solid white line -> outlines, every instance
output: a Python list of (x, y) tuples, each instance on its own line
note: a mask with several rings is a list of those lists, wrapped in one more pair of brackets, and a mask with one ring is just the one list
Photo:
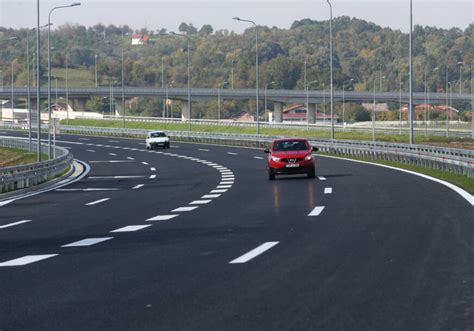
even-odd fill
[(156, 171), (156, 168), (152, 167), (151, 166), (150, 171)]
[(132, 162), (134, 161), (128, 160), (104, 160), (106, 161), (99, 160), (97, 160), (92, 161), (87, 161), (90, 163), (123, 163)]
[(237, 153), (231, 152), (227, 152), (227, 154), (232, 155), (239, 155)]
[(1, 263), (0, 262), (0, 267), (17, 266), (21, 266), (36, 262), (53, 257), (58, 255), (60, 254), (47, 254), (43, 255), (30, 255), (15, 259)]
[(101, 238), (88, 238), (78, 241), (68, 244), (61, 246), (62, 247), (76, 247), (89, 246), (106, 241), (114, 238), (112, 237), (105, 237)]
[(223, 193), (228, 191), (228, 189), (214, 189), (216, 190), (211, 190), (210, 193)]
[(221, 189), (230, 188), (233, 186), (231, 185), (220, 185), (215, 188), (217, 189)]
[(213, 200), (197, 200), (190, 202), (190, 205), (198, 205), (210, 203)]
[(144, 186), (144, 184), (139, 184), (131, 188), (133, 189), (136, 190), (134, 189), (138, 189)]
[(197, 149), (201, 151), (209, 152), (209, 149)]
[(104, 202), (108, 200), (110, 200), (110, 198), (104, 198), (99, 200), (98, 200), (88, 203), (84, 204), (88, 206), (89, 206), (97, 204)]
[(148, 165), (148, 163), (146, 162), (140, 162), (144, 165)]
[(127, 159), (132, 160), (136, 160), (132, 157), (127, 157)]
[(180, 207), (173, 210), (170, 212), (177, 212), (190, 211), (194, 210), (198, 208), (198, 206), (189, 206), (187, 207)]
[(84, 192), (101, 191), (114, 191), (121, 190), (118, 188), (87, 188), (83, 189), (58, 189), (54, 191), (63, 192), (69, 192), (80, 191)]
[(474, 195), (472, 195), (468, 192), (455, 185), (437, 178), (426, 175), (412, 171), (400, 168), (364, 161), (344, 158), (340, 157), (318, 155), (318, 156), (336, 159), (349, 161), (361, 163), (376, 166), (382, 167), (407, 173), (414, 175), (436, 182), (445, 186), (451, 189), (460, 195), (472, 205), (474, 206)]
[(95, 150), (88, 149), (85, 151), (90, 152), (95, 152)]
[(23, 221), (19, 221), (12, 223), (11, 223), (4, 225), (0, 226), (0, 229), (2, 229), (18, 225), (25, 223), (31, 222), (31, 220), (21, 220)]
[(112, 156), (117, 156), (117, 154), (113, 153), (107, 153)]
[(220, 194), (206, 194), (208, 195), (203, 195), (201, 198), (203, 199), (216, 198), (222, 195)]
[(148, 227), (152, 225), (132, 225), (130, 226), (126, 226), (115, 230), (109, 231), (112, 232), (132, 232), (140, 230)]
[(125, 176), (91, 176), (86, 178), (91, 179), (123, 179), (140, 178), (144, 178), (147, 176), (129, 176), (123, 175)]
[(322, 176), (318, 176), (318, 179), (322, 181), (325, 181), (326, 179), (326, 178)]
[(157, 175), (150, 175), (149, 179), (150, 178), (151, 179), (155, 179)]
[(262, 160), (265, 158), (261, 157), (254, 156), (253, 158), (257, 159)]
[(270, 249), (279, 243), (278, 241), (274, 242), (267, 242), (263, 244), (243, 255), (229, 262), (229, 264), (240, 264), (245, 263), (260, 255), (266, 251)]
[(330, 187), (326, 187), (324, 190), (324, 194), (332, 194), (332, 188)]
[(175, 217), (179, 216), (179, 214), (174, 214), (172, 215), (159, 215), (148, 219), (145, 221), (156, 221), (169, 220)]
[(323, 206), (318, 206), (314, 208), (308, 215), (309, 216), (319, 216), (325, 207)]

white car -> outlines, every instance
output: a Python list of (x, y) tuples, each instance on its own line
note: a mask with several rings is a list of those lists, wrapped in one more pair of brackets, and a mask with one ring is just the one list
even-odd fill
[(152, 149), (155, 147), (170, 148), (170, 144), (169, 137), (162, 131), (154, 131), (148, 133), (146, 139), (146, 148), (148, 149)]

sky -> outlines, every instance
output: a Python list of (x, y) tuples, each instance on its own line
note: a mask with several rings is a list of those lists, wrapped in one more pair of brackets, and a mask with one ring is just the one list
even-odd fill
[[(205, 24), (211, 24), (215, 30), (226, 29), (239, 32), (250, 26), (246, 23), (231, 20), (235, 16), (255, 21), (258, 25), (275, 26), (288, 29), (294, 21), (309, 18), (313, 20), (326, 20), (329, 16), (329, 7), (325, 0), (208, 0), (204, 1), (194, 0), (140, 0), (136, 1), (104, 0), (63, 0), (50, 1), (40, 0), (40, 10), (41, 24), (46, 24), (49, 10), (55, 6), (66, 5), (76, 1), (80, 1), (82, 6), (57, 10), (50, 17), (56, 27), (66, 23), (90, 26), (100, 23), (107, 25), (127, 25), (134, 29), (148, 28), (150, 31), (165, 28), (169, 31), (177, 31), (181, 22), (191, 23), (198, 28)], [(332, 0), (334, 18), (341, 15), (359, 18), (387, 27), (408, 32), (409, 26), (409, 0)], [(457, 27), (464, 29), (474, 21), (474, 0), (413, 0), (414, 24), (446, 28)], [(0, 0), (0, 27), (15, 28), (36, 26), (36, 0)]]

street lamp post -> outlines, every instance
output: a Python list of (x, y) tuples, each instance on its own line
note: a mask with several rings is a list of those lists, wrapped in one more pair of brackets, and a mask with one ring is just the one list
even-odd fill
[(399, 87), (399, 133), (401, 136), (402, 132), (402, 89), (403, 83), (400, 76)]
[(410, 0), (410, 22), (409, 45), (409, 105), (408, 109), (409, 127), (409, 144), (414, 144), (414, 136), (413, 119), (414, 115), (413, 102), (413, 57), (412, 53), (413, 43), (413, 0)]
[(95, 58), (94, 56), (95, 60), (95, 86), (97, 89), (98, 85), (98, 77), (97, 62), (98, 54), (95, 54)]
[(375, 116), (376, 98), (376, 81), (374, 78), (373, 95), (373, 99), (372, 116), (372, 142), (375, 142)]
[(331, 124), (331, 139), (334, 140), (334, 118), (333, 99), (333, 45), (332, 26), (332, 22), (333, 18), (332, 7), (330, 0), (326, 0), (329, 6), (330, 10), (330, 96)]
[[(164, 86), (164, 60), (162, 56), (161, 61), (161, 87), (163, 90)], [(162, 117), (165, 117), (166, 105), (166, 99), (163, 99), (163, 104)]]
[[(51, 32), (50, 25), (51, 27), (51, 15), (55, 10), (59, 9), (72, 7), (81, 5), (77, 2), (69, 5), (63, 6), (59, 6), (53, 7), (50, 11), (48, 15), (48, 41), (47, 45), (48, 49), (48, 126), (52, 125), (51, 124), (51, 53), (51, 40), (50, 36)], [(50, 126), (48, 129), (48, 158), (51, 159), (51, 139)]]
[(450, 82), (448, 80), (449, 75), (448, 68), (447, 66), (446, 69), (446, 115), (445, 113), (446, 119), (446, 137), (449, 137), (449, 118), (448, 114), (449, 108), (449, 86)]
[(258, 136), (260, 132), (259, 121), (259, 81), (258, 60), (258, 28), (257, 24), (253, 21), (239, 18), (240, 17), (234, 17), (233, 19), (238, 21), (247, 22), (253, 24), (255, 28), (255, 43), (256, 63), (256, 112), (257, 130), (257, 134)]
[(463, 65), (464, 65), (462, 61), (458, 62), (457, 64), (459, 67), (459, 93), (461, 96), (462, 92), (462, 75)]

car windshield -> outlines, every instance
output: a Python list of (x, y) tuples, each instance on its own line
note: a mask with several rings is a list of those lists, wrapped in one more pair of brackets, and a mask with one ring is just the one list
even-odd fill
[(288, 140), (286, 141), (279, 141), (275, 142), (273, 147), (273, 151), (298, 151), (307, 150), (308, 146), (306, 145), (305, 141), (301, 140)]
[(162, 132), (153, 132), (155, 133), (151, 133), (150, 136), (151, 138), (166, 137), (166, 134)]

